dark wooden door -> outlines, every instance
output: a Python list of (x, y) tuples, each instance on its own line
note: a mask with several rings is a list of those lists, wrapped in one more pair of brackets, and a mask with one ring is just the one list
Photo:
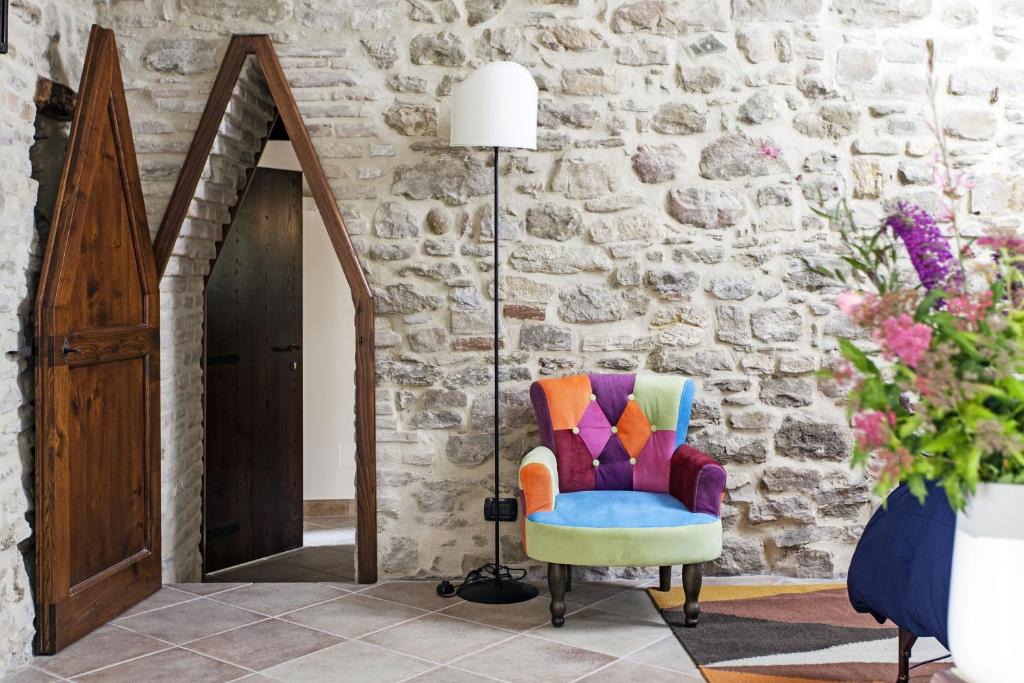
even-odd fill
[(44, 653), (56, 652), (157, 590), (160, 584), (159, 297), (157, 279), (114, 38), (112, 32), (94, 27), (88, 49), (36, 302), (37, 385), (36, 398), (36, 555), (37, 649)]
[(211, 572), (298, 547), (302, 545), (302, 316), (302, 174), (297, 172), (258, 168), (225, 239), (207, 286), (207, 371), (205, 551), (205, 572)]

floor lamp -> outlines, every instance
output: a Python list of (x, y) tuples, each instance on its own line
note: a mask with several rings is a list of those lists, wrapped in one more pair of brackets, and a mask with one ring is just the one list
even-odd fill
[(509, 604), (529, 600), (539, 593), (535, 587), (524, 582), (525, 570), (513, 570), (500, 562), (500, 521), (515, 519), (515, 499), (502, 500), (500, 496), (499, 309), (499, 147), (536, 149), (537, 108), (538, 90), (534, 80), (525, 67), (512, 62), (493, 62), (479, 68), (452, 91), (450, 145), (466, 147), (489, 147), (493, 149), (494, 177), (493, 234), (494, 337), (493, 341), (494, 363), (494, 496), (485, 503), (485, 517), (494, 521), (494, 562), (469, 572), (458, 588), (444, 580), (437, 588), (441, 595), (457, 594), (468, 601), (492, 604)]

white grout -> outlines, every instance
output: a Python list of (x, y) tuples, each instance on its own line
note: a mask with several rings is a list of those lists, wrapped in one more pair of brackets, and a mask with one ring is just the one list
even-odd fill
[[(492, 624), (481, 618), (470, 618), (449, 613), (451, 609), (466, 602), (462, 601), (427, 609), (394, 599), (370, 594), (365, 591), (396, 581), (373, 584), (351, 589), (334, 586), (329, 587), (340, 592), (337, 595), (275, 615), (225, 602), (216, 597), (226, 592), (238, 590), (253, 584), (245, 583), (206, 595), (198, 595), (181, 588), (167, 588), (192, 597), (177, 603), (141, 612), (133, 617), (188, 604), (199, 600), (245, 611), (261, 618), (256, 621), (226, 629), (178, 644), (134, 629), (122, 623), (110, 623), (113, 627), (150, 638), (166, 646), (149, 653), (123, 660), (76, 675), (78, 677), (119, 666), (174, 649), (178, 649), (235, 667), (247, 672), (239, 678), (260, 672), (244, 665), (233, 662), (193, 649), (193, 645), (199, 641), (272, 620), (280, 621), (330, 635), (341, 640), (337, 644), (273, 665), (278, 666), (300, 660), (350, 641), (355, 641), (382, 651), (412, 659), (433, 666), (426, 671), (417, 673), (403, 680), (408, 681), (429, 672), (442, 670), (446, 667), (490, 681), (503, 680), (463, 668), (460, 663), (464, 660), (522, 637), (547, 643), (611, 656), (614, 660), (574, 680), (580, 681), (621, 661), (647, 666), (681, 675), (689, 675), (670, 668), (627, 659), (639, 652), (673, 636), (666, 623), (669, 633), (620, 656), (549, 639), (537, 632), (549, 625), (546, 617), (541, 623), (522, 629), (512, 629)], [(396, 650), (367, 641), (368, 637), (431, 616), (438, 615), (476, 625), (485, 625), (505, 635), (478, 649), (442, 662)], [(383, 605), (392, 605), (417, 610), (423, 613), (353, 637), (347, 637), (320, 628), (284, 619), (289, 615), (326, 603), (343, 601), (358, 595), (378, 601)], [(636, 618), (637, 614), (622, 614), (600, 605), (632, 590), (645, 590), (654, 580), (637, 582), (633, 585), (600, 586), (599, 590), (611, 589), (608, 595), (585, 604), (571, 602), (572, 595), (568, 593), (567, 616), (577, 615), (588, 610), (629, 618)], [(591, 584), (581, 582), (581, 587)]]

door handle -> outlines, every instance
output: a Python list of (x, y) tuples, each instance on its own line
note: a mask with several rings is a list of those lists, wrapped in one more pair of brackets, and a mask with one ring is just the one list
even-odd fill
[(297, 344), (289, 344), (291, 345), (277, 346), (273, 346), (272, 349), (273, 352), (296, 352), (301, 350), (301, 346)]
[(73, 354), (77, 354), (82, 352), (81, 348), (71, 347), (68, 337), (64, 337), (61, 349), (63, 355), (66, 356)]

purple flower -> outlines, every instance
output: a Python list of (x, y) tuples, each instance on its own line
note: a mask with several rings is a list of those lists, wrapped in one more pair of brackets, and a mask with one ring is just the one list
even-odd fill
[[(927, 290), (943, 286), (948, 282), (955, 271), (955, 258), (948, 242), (930, 214), (919, 206), (900, 200), (897, 211), (886, 218), (885, 223), (903, 242), (921, 282)], [(959, 272), (953, 278), (959, 283)]]

